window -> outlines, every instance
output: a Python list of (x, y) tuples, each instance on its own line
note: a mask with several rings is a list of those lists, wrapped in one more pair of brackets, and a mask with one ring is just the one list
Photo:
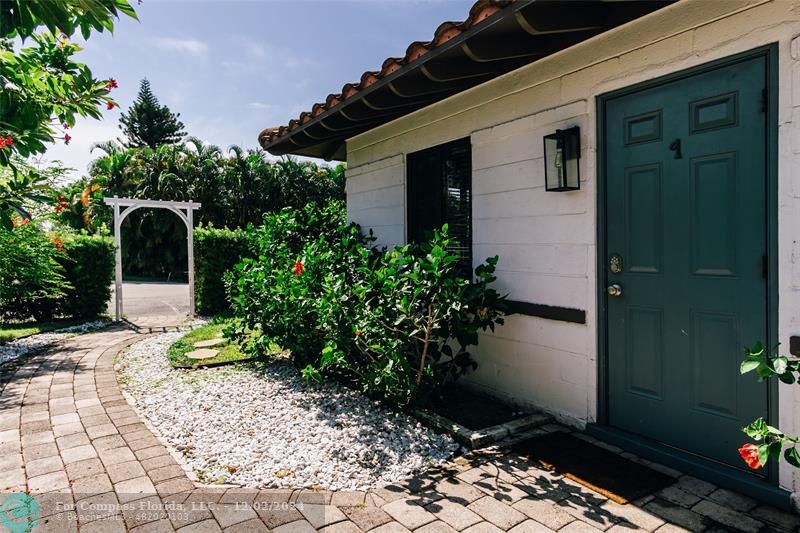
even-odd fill
[(450, 249), (461, 257), (460, 266), (465, 276), (471, 278), (472, 264), (471, 187), (471, 147), (469, 137), (410, 154), (407, 158), (407, 206), (408, 238), (409, 242), (419, 242), (425, 239), (427, 234), (445, 224), (449, 225), (449, 234), (453, 240)]

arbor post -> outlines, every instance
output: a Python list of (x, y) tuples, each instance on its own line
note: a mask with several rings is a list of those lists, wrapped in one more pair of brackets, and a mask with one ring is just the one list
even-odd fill
[(118, 323), (123, 315), (122, 298), (122, 267), (121, 263), (122, 259), (121, 248), (121, 221), (119, 215), (119, 204), (113, 203), (114, 215), (114, 228), (115, 250), (115, 319)]
[(194, 264), (193, 241), (193, 203), (189, 201), (190, 205), (186, 210), (187, 220), (188, 262), (189, 297), (189, 316), (195, 317), (195, 298), (194, 275)]

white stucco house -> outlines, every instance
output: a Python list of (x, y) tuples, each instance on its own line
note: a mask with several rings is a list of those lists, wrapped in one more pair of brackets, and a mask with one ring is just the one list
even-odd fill
[[(273, 154), (297, 154), (347, 161), (348, 215), (390, 246), (418, 238), (425, 230), (447, 221), (459, 237), (464, 260), (476, 263), (499, 254), (498, 288), (509, 294), (516, 311), (497, 332), (483, 335), (475, 355), (480, 367), (467, 378), (472, 385), (502, 398), (539, 408), (620, 446), (770, 502), (786, 505), (800, 488), (800, 472), (785, 464), (754, 472), (747, 469), (735, 451), (746, 439), (739, 429), (761, 415), (790, 434), (800, 434), (800, 387), (757, 382), (751, 375), (739, 376), (742, 347), (760, 341), (788, 352), (800, 330), (800, 0), (565, 1), (520, 0), (476, 3), (466, 21), (442, 23), (430, 42), (411, 43), (404, 57), (392, 58), (286, 125), (261, 132), (260, 143)], [(568, 181), (576, 175), (568, 145), (578, 139), (579, 187), (546, 186), (546, 167)], [(563, 143), (545, 152), (545, 137), (563, 131)]]

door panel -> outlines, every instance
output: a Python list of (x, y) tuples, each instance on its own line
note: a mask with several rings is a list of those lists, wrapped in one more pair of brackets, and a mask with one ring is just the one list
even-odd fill
[(630, 393), (642, 395), (651, 399), (663, 400), (663, 374), (661, 370), (663, 364), (662, 337), (663, 314), (661, 309), (638, 306), (629, 306), (627, 310), (628, 318), (627, 339), (628, 351), (639, 356), (627, 358), (627, 388)]
[(736, 242), (737, 238), (736, 221), (739, 215), (736, 211), (737, 192), (736, 188), (736, 152), (731, 152), (694, 158), (690, 163), (690, 203), (691, 215), (689, 233), (692, 245), (692, 274), (699, 275), (733, 276), (736, 271)]
[(626, 218), (625, 225), (627, 234), (625, 254), (630, 272), (655, 274), (661, 272), (662, 230), (661, 164), (652, 164), (625, 169)]
[(762, 264), (767, 251), (766, 226), (766, 118), (761, 100), (766, 78), (766, 59), (756, 58), (609, 100), (605, 104), (607, 249), (609, 265), (612, 256), (621, 256), (621, 269), (606, 268), (606, 282), (622, 286), (622, 296), (607, 298), (609, 421), (612, 425), (703, 456), (741, 467), (737, 449), (745, 439), (740, 428), (760, 416), (767, 416), (767, 387), (750, 376), (738, 375), (743, 346), (767, 340), (767, 289)]

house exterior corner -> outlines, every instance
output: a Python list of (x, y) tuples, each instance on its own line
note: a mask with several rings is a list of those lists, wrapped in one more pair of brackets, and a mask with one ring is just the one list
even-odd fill
[[(774, 190), (766, 194), (767, 232), (772, 230), (768, 304), (771, 336), (788, 350), (790, 336), (800, 333), (800, 186), (800, 3), (788, 0), (715, 2), (684, 0), (347, 140), (347, 199), (349, 219), (374, 230), (379, 245), (396, 246), (408, 242), (409, 155), (457, 140), (468, 139), (471, 150), (471, 239), (473, 264), (499, 254), (497, 287), (515, 301), (537, 305), (549, 311), (511, 314), (496, 332), (483, 334), (474, 353), (479, 368), (465, 379), (469, 385), (511, 401), (541, 409), (574, 426), (609, 422), (605, 400), (609, 380), (604, 375), (606, 283), (604, 233), (605, 229), (604, 140), (603, 104), (606, 95), (763, 49), (774, 121), (767, 119), (767, 162), (774, 179)], [(580, 190), (561, 193), (545, 191), (543, 136), (574, 125), (580, 127)], [(782, 385), (769, 393), (770, 420), (789, 434), (800, 434), (800, 388)], [(800, 474), (785, 463), (772, 476), (783, 490), (800, 491)], [(582, 311), (583, 320), (559, 320), (552, 310)], [(729, 356), (735, 372), (741, 352)]]

